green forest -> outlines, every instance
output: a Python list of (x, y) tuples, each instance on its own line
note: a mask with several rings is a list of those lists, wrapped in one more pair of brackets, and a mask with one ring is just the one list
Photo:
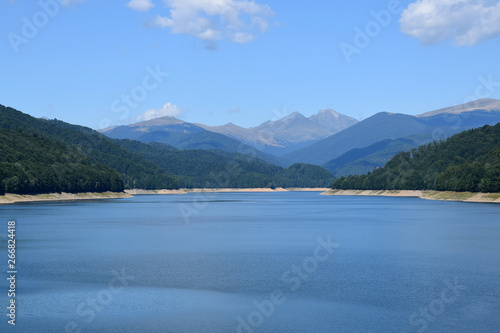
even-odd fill
[(343, 177), (336, 180), (333, 184), (333, 189), (378, 190), (428, 190), (470, 192), (500, 192), (500, 124), (466, 131), (457, 134), (444, 141), (431, 143), (412, 150), (395, 155), (385, 166), (365, 175)]
[(0, 177), (3, 186), (0, 186), (0, 194), (10, 193), (19, 194), (35, 194), (57, 192), (77, 193), (82, 192), (102, 192), (109, 191), (120, 192), (124, 190), (123, 178), (114, 170), (101, 164), (93, 164), (88, 157), (65, 145), (37, 135), (31, 135), (24, 132), (2, 129), (0, 133)]
[(323, 168), (313, 165), (295, 164), (287, 168), (283, 168), (269, 163), (250, 155), (226, 152), (219, 150), (179, 150), (168, 145), (157, 143), (146, 144), (130, 140), (114, 140), (116, 144), (154, 163), (177, 178), (181, 188), (262, 188), (285, 187), (329, 187), (334, 179), (330, 172)]
[(101, 164), (117, 171), (123, 180), (125, 188), (133, 188), (152, 189), (163, 188), (167, 189), (179, 187), (175, 178), (168, 174), (156, 165), (118, 146), (105, 136), (89, 128), (65, 123), (56, 119), (52, 120), (38, 119), (11, 108), (0, 106), (0, 129), (7, 129), (24, 133), (30, 135), (36, 135), (67, 146), (88, 157), (93, 164)]
[(146, 144), (129, 140), (113, 140), (89, 128), (70, 124), (57, 120), (38, 119), (11, 108), (0, 105), (0, 193), (35, 194), (58, 192), (76, 193), (81, 192), (91, 192), (120, 191), (133, 188), (151, 190), (157, 189), (200, 188), (313, 187), (328, 187), (334, 179), (330, 172), (318, 166), (298, 164), (283, 168), (264, 161), (254, 156), (213, 150), (179, 150), (168, 145), (156, 143)]

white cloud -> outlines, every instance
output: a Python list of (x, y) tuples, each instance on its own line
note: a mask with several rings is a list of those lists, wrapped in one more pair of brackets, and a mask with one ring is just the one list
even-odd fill
[(165, 28), (167, 27), (171, 29), (172, 33), (192, 35), (212, 45), (216, 41), (226, 38), (233, 42), (242, 44), (247, 43), (256, 38), (257, 33), (261, 33), (266, 31), (268, 27), (267, 19), (274, 14), (268, 5), (258, 4), (256, 2), (248, 0), (163, 0), (170, 9), (170, 17), (159, 16), (153, 21), (153, 25)]
[(170, 103), (166, 103), (163, 107), (154, 109), (151, 109), (146, 111), (139, 116), (137, 118), (138, 121), (146, 121), (157, 118), (167, 116), (174, 117), (182, 114), (182, 110), (178, 107), (177, 106)]
[(237, 106), (234, 107), (229, 110), (230, 113), (237, 113), (241, 111), (239, 107)]
[(130, 8), (139, 11), (148, 11), (155, 6), (152, 1), (153, 0), (132, 0), (126, 5)]
[(500, 35), (500, 1), (496, 0), (420, 0), (411, 4), (404, 11), (400, 20), (402, 32), (419, 39), (424, 44), (434, 44), (448, 40), (451, 40), (455, 46), (471, 46)]

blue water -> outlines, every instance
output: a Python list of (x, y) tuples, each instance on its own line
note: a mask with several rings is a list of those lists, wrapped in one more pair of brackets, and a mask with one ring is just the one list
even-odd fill
[(320, 196), (316, 193), (263, 193), (193, 194), (165, 196), (139, 196), (129, 199), (113, 200), (22, 204), (0, 206), (0, 266), (3, 276), (7, 276), (7, 220), (17, 220), (17, 316), (15, 329), (7, 324), (6, 312), (8, 283), (3, 278), (0, 287), (0, 332), (312, 332), (500, 332), (500, 205), (445, 202), (406, 198)]

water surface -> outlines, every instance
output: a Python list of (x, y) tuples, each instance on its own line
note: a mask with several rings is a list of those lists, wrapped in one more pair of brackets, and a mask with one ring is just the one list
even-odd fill
[[(321, 196), (317, 193), (297, 192), (273, 193), (225, 193), (160, 196), (138, 196), (132, 199), (19, 204), (0, 207), (2, 225), (0, 247), (6, 262), (6, 242), (7, 220), (17, 220), (18, 264), (17, 332), (312, 332), (500, 332), (500, 205), (445, 202), (406, 198)], [(6, 282), (0, 284), (2, 308), (6, 307), (8, 286)], [(0, 332), (13, 331), (5, 318), (0, 321)], [(324, 246), (328, 241), (340, 246)]]

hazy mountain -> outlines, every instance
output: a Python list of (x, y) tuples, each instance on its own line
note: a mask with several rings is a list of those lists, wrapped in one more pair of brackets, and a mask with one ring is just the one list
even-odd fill
[(496, 111), (500, 111), (500, 100), (485, 98), (486, 99), (481, 99), (467, 103), (455, 106), (440, 109), (433, 111), (427, 112), (419, 115), (416, 117), (429, 117), (441, 114), (460, 114), (465, 112), (478, 111), (484, 111), (489, 112)]
[(317, 124), (327, 128), (335, 134), (349, 127), (358, 123), (358, 120), (339, 113), (333, 110), (329, 109), (325, 109), (320, 111), (316, 114), (309, 117), (309, 120)]
[(136, 140), (145, 143), (157, 142), (167, 144), (179, 149), (186, 150), (193, 150), (197, 149), (208, 150), (221, 150), (230, 152), (250, 154), (273, 164), (285, 166), (290, 164), (278, 158), (264, 153), (237, 140), (225, 135), (206, 130), (200, 126), (171, 117), (162, 117), (151, 120), (123, 126), (102, 130), (101, 132), (107, 136), (114, 139), (125, 139)]
[(324, 164), (323, 167), (330, 171), (335, 177), (339, 177), (351, 175), (359, 175), (364, 174), (373, 170), (377, 167), (381, 167), (396, 154), (402, 151), (407, 151), (419, 146), (419, 145), (412, 140), (403, 138), (402, 139), (392, 140), (389, 139), (381, 141), (367, 147), (353, 149), (334, 159)]
[(117, 139), (131, 139), (141, 141), (142, 136), (149, 135), (151, 138), (155, 133), (160, 132), (177, 133), (181, 136), (186, 134), (190, 134), (204, 131), (204, 129), (193, 124), (182, 121), (172, 117), (163, 117), (136, 123), (130, 125), (120, 126), (102, 130), (102, 133), (109, 137)]
[(280, 143), (272, 137), (266, 134), (265, 132), (252, 129), (244, 128), (231, 123), (225, 125), (219, 126), (210, 126), (202, 124), (196, 123), (196, 125), (201, 127), (209, 131), (222, 134), (240, 141), (258, 149), (263, 150), (262, 148), (266, 146), (280, 146)]
[[(356, 124), (337, 134), (331, 136), (310, 146), (285, 155), (283, 157), (296, 162), (308, 163), (328, 166), (328, 170), (335, 172), (343, 168), (335, 159), (353, 149), (365, 148), (384, 140), (395, 140), (412, 136), (418, 135), (419, 139), (416, 143), (423, 144), (437, 140), (444, 139), (464, 130), (479, 127), (485, 125), (493, 125), (500, 122), (500, 112), (495, 109), (500, 101), (489, 99), (474, 102), (445, 109), (428, 112), (419, 116), (413, 116), (401, 114), (379, 113)], [(388, 161), (393, 153), (407, 149), (407, 142), (400, 142), (399, 147), (396, 141), (391, 144), (391, 153), (384, 154), (385, 159), (378, 159), (379, 163)], [(362, 165), (368, 168), (374, 165), (371, 160), (362, 159), (357, 162), (357, 166)], [(480, 106), (478, 109), (471, 109), (472, 105)], [(371, 154), (378, 153), (374, 150)], [(447, 113), (446, 111), (454, 112), (456, 113)], [(458, 113), (459, 109), (463, 111)], [(380, 164), (375, 166), (384, 166)]]
[(325, 138), (333, 134), (331, 130), (314, 122), (297, 112), (296, 112), (276, 121), (268, 121), (258, 126), (250, 129), (266, 133), (264, 134), (271, 137), (278, 142), (280, 150), (272, 149), (276, 154), (281, 154), (300, 148)]
[(268, 121), (256, 127), (248, 128), (243, 128), (230, 123), (223, 126), (209, 126), (198, 124), (197, 125), (209, 131), (220, 133), (241, 141), (264, 152), (278, 156), (281, 156), (287, 153), (310, 145), (349, 127), (357, 123), (358, 121), (350, 117), (341, 114), (329, 109), (320, 111), (320, 112), (308, 118), (297, 112), (291, 114), (276, 121)]
[(283, 157), (296, 161), (308, 161), (306, 163), (321, 165), (340, 156), (352, 149), (366, 147), (383, 140), (391, 139), (395, 139), (414, 134), (424, 131), (427, 127), (416, 118), (408, 115), (398, 114), (383, 113), (379, 113), (340, 132), (310, 146), (291, 153)]

